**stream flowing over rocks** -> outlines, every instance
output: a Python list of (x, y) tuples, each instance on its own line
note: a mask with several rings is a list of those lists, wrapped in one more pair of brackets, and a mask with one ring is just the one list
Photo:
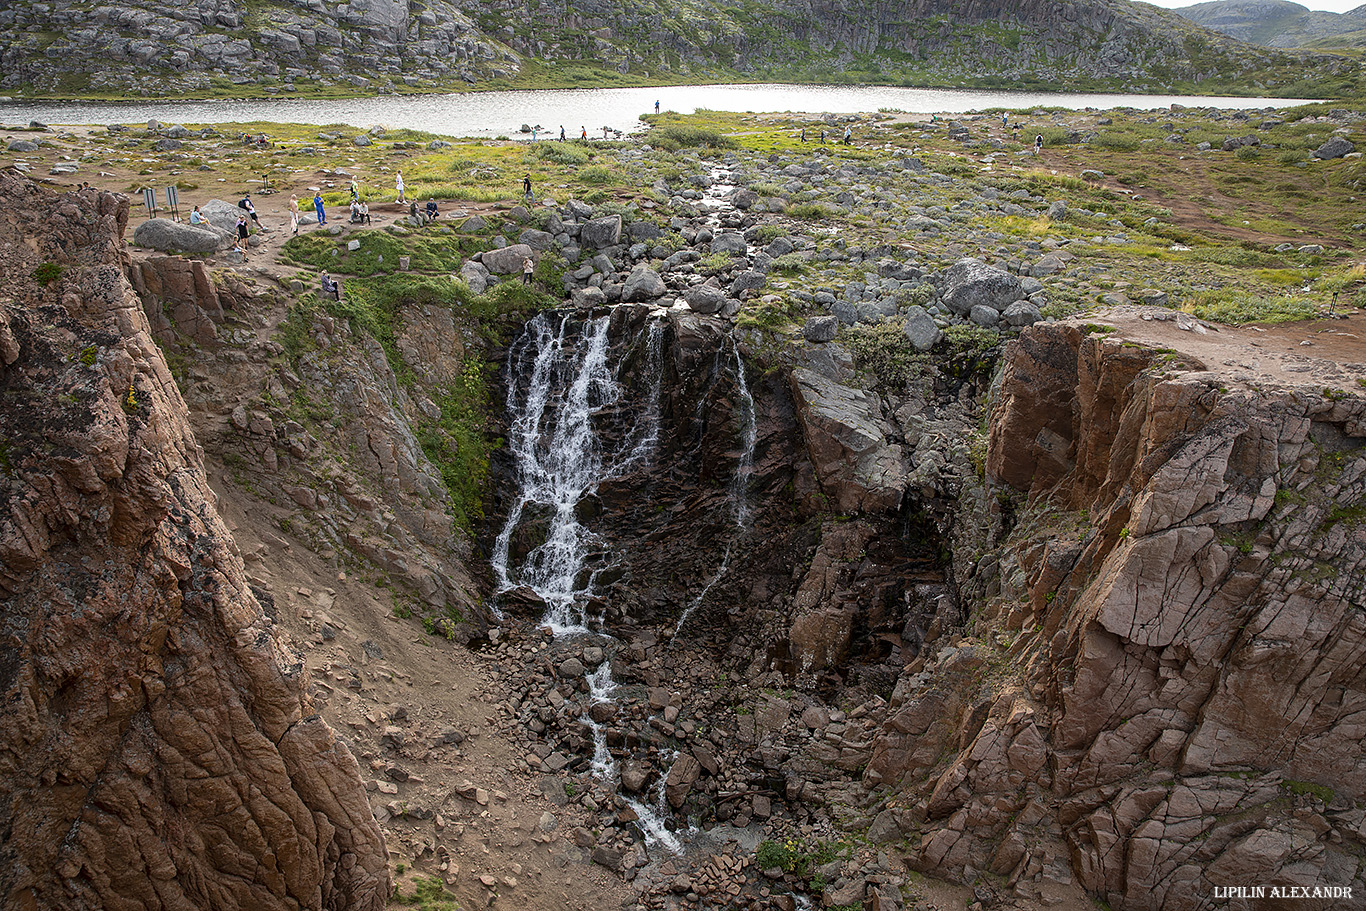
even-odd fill
[[(1366, 696), (1362, 499), (1366, 492), (1366, 398), (1315, 383), (1240, 377), (1093, 322), (1044, 320), (1049, 295), (1077, 280), (1067, 244), (1046, 240), (988, 259), (887, 244), (862, 249), (781, 218), (789, 199), (810, 192), (849, 213), (892, 208), (898, 228), (928, 235), (961, 231), (982, 215), (1041, 212), (1057, 201), (985, 190), (960, 206), (919, 205), (892, 173), (928, 194), (947, 178), (909, 157), (889, 166), (811, 157), (801, 163), (729, 155), (654, 189), (670, 214), (570, 201), (459, 228), (488, 242), (458, 270), (470, 285), (514, 281), (524, 256), (562, 255), (564, 306), (517, 321), (500, 341), (463, 308), (427, 299), (396, 304), (389, 348), (342, 319), (257, 282), (174, 255), (126, 256), (126, 200), (89, 191), (54, 199), (13, 177), (0, 178), (13, 224), (55, 225), (46, 246), (15, 248), (4, 278), (26, 296), (4, 303), (4, 558), (11, 701), (28, 707), (2, 728), (18, 795), (77, 835), (12, 822), (4, 847), (32, 870), (5, 887), (95, 908), (106, 894), (143, 902), (151, 879), (187, 890), (248, 867), (259, 907), (380, 908), (389, 878), (377, 818), (449, 885), (461, 880), (448, 845), (508, 798), (460, 755), (474, 731), (420, 732), (406, 705), (370, 712), (353, 739), (375, 775), (368, 807), (352, 754), (310, 708), (303, 664), (272, 627), (273, 596), (245, 574), (306, 548), (337, 575), (375, 579), (404, 630), (479, 661), (497, 686), (482, 732), (512, 744), (504, 773), (529, 777), (549, 803), (529, 839), (558, 866), (611, 876), (638, 909), (850, 907), (903, 909), (918, 873), (965, 884), (954, 900), (989, 908), (1208, 909), (1217, 886), (1263, 883), (1362, 888), (1366, 832), (1366, 760), (1360, 747)], [(496, 366), (489, 495), (467, 534), (429, 442), (449, 390), (475, 352)], [(242, 555), (216, 513), (197, 439), (269, 510), (280, 536)], [(379, 685), (383, 648), (366, 639), (356, 664), (334, 662), (310, 692), (330, 710)], [(98, 853), (104, 844), (141, 844), (168, 814), (213, 837), (166, 848), (172, 867), (116, 877), (142, 854)], [(1214, 329), (1155, 305), (1111, 314), (1210, 335)], [(319, 644), (346, 632), (334, 591), (310, 618)], [(916, 366), (891, 378), (867, 358), (869, 337)], [(235, 892), (185, 893), (206, 908), (249, 903)], [(227, 800), (229, 824), (199, 816), (203, 794)], [(518, 878), (480, 875), (489, 900)], [(40, 258), (63, 266), (45, 286), (33, 274)], [(783, 320), (789, 298), (807, 306), (804, 321)], [(1338, 907), (1311, 897), (1295, 909)]]

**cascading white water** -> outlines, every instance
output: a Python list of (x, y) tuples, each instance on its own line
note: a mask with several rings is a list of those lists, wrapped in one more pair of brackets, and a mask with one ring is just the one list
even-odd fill
[[(653, 380), (635, 422), (616, 447), (606, 445), (594, 418), (619, 403), (625, 394), (608, 359), (608, 315), (588, 321), (579, 335), (570, 316), (561, 316), (557, 323), (544, 313), (531, 320), (509, 353), (507, 412), (511, 419), (507, 444), (515, 463), (519, 491), (495, 544), (492, 563), (501, 591), (526, 584), (547, 603), (544, 621), (556, 637), (590, 632), (582, 606), (592, 595), (592, 578), (584, 578), (585, 558), (596, 536), (578, 520), (579, 502), (596, 491), (602, 483), (648, 461), (658, 441), (662, 367), (663, 326), (652, 321), (646, 334), (643, 369)], [(656, 808), (628, 798), (648, 842), (678, 853), (682, 843), (665, 827), (662, 790)], [(511, 538), (529, 512), (547, 512), (545, 538), (518, 567), (510, 565)], [(608, 782), (618, 777), (617, 764), (609, 752), (604, 728), (585, 712), (594, 741), (593, 775)], [(616, 686), (608, 659), (587, 677), (589, 706), (611, 702)]]
[[(739, 535), (743, 535), (748, 526), (750, 508), (748, 491), (757, 441), (757, 419), (754, 402), (748, 386), (743, 362), (738, 345), (732, 337), (731, 347), (734, 357), (734, 370), (739, 397), (742, 447), (736, 470), (728, 487), (729, 501), (732, 506), (732, 516)], [(710, 591), (728, 571), (733, 548), (736, 538), (732, 537), (727, 542), (720, 566), (695, 599), (689, 603), (680, 616), (674, 631), (674, 637), (678, 636), (688, 619), (703, 602)]]

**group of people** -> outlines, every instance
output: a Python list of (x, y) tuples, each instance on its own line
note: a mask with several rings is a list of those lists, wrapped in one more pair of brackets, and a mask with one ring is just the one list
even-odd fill
[[(852, 132), (851, 127), (846, 126), (843, 133), (842, 144), (847, 145), (852, 145)], [(823, 128), (819, 132), (820, 138), (820, 142), (823, 146), (827, 141), (828, 131)], [(800, 140), (803, 144), (807, 142), (807, 131), (805, 127), (800, 132)]]

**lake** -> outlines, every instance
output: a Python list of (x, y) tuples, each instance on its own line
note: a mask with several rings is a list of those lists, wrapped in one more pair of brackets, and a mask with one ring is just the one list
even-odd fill
[(641, 88), (506, 91), (416, 96), (412, 95), (323, 100), (291, 99), (180, 101), (133, 101), (114, 103), (48, 103), (15, 101), (0, 104), (0, 124), (26, 124), (33, 119), (52, 124), (138, 123), (153, 119), (168, 123), (291, 122), (318, 124), (344, 123), (360, 127), (408, 128), (454, 136), (517, 138), (520, 125), (541, 126), (542, 135), (558, 136), (561, 125), (571, 139), (586, 129), (590, 137), (601, 138), (603, 126), (629, 133), (643, 128), (638, 115), (653, 112), (656, 100), (663, 111), (693, 112), (699, 108), (735, 112), (856, 113), (890, 109), (908, 112), (956, 114), (993, 108), (1026, 109), (1038, 107), (1167, 109), (1174, 103), (1192, 107), (1243, 109), (1292, 106), (1313, 100), (1230, 97), (925, 89), (878, 86), (815, 86), (776, 84), (647, 87)]

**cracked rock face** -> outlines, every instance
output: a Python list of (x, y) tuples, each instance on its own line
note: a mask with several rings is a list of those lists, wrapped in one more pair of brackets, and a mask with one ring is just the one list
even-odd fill
[(306, 670), (271, 620), (272, 602), (252, 592), (234, 542), (218, 515), (184, 406), (125, 274), (127, 265), (120, 238), (128, 216), (127, 198), (91, 191), (54, 197), (29, 182), (0, 175), (5, 240), (0, 270), (0, 384), (6, 396), (0, 422), (0, 580), (6, 632), (0, 650), (0, 686), (7, 709), (0, 731), (0, 782), (7, 797), (0, 811), (0, 890), (7, 906), (85, 908), (379, 909), (389, 892), (386, 853), (353, 758), (305, 696)]
[(1310, 387), (1228, 391), (1211, 373), (1164, 366), (1158, 353), (1060, 324), (1029, 329), (1009, 348), (992, 421), (986, 476), (1029, 497), (1032, 509), (1054, 509), (1047, 519), (1026, 518), (1000, 553), (997, 601), (982, 616), (999, 622), (1020, 677), (969, 709), (949, 703), (957, 731), (934, 730), (933, 719), (952, 687), (948, 667), (899, 689), (871, 766), (886, 780), (914, 781), (934, 743), (949, 746), (956, 758), (941, 772), (919, 777), (925, 799), (919, 861), (925, 870), (992, 869), (1025, 896), (1073, 882), (1117, 907), (1174, 911), (1203, 907), (1215, 886), (1237, 883), (1361, 886), (1362, 801), (1366, 793), (1360, 722), (1366, 707), (1366, 575), (1361, 568), (1366, 543), (1356, 510), (1366, 490), (1366, 400)]

